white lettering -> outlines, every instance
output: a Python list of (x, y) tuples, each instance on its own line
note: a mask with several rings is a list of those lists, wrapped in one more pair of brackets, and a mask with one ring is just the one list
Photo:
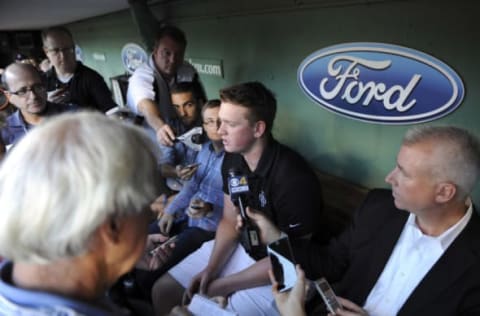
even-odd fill
[[(391, 60), (381, 61), (374, 61), (347, 55), (342, 55), (332, 59), (329, 63), (328, 68), (328, 73), (331, 77), (322, 79), (319, 88), (320, 94), (325, 100), (330, 100), (335, 98), (343, 91), (341, 98), (350, 104), (357, 104), (363, 99), (362, 106), (368, 106), (373, 99), (383, 102), (384, 107), (388, 110), (396, 110), (400, 112), (404, 112), (408, 110), (416, 104), (415, 98), (405, 105), (405, 103), (420, 80), (422, 75), (414, 74), (405, 88), (400, 85), (394, 85), (388, 88), (384, 83), (378, 83), (371, 81), (365, 83), (360, 80), (360, 66), (370, 69), (377, 70), (384, 70), (391, 66)], [(336, 82), (335, 86), (329, 92), (326, 86), (332, 78), (333, 77)], [(348, 63), (343, 73), (343, 64), (338, 62), (345, 61)]]
[(204, 74), (219, 76), (222, 76), (222, 73), (220, 65), (204, 64), (196, 63), (192, 63), (192, 64), (199, 73)]

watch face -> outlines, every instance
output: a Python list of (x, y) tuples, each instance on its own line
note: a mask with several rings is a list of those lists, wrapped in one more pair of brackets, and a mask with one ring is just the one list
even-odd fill
[(131, 74), (135, 71), (138, 67), (147, 62), (148, 56), (144, 49), (140, 46), (136, 44), (132, 43), (127, 43), (122, 49), (121, 53), (121, 57), (125, 70)]

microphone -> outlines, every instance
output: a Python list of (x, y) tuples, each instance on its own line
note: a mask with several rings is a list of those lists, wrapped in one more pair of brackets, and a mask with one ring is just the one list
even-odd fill
[(228, 172), (229, 175), (228, 180), (228, 187), (230, 196), (232, 201), (235, 205), (239, 207), (240, 213), (244, 224), (242, 228), (241, 239), (242, 237), (242, 243), (245, 248), (247, 252), (255, 251), (259, 247), (261, 246), (260, 241), (258, 228), (250, 219), (247, 215), (245, 209), (244, 199), (245, 195), (249, 192), (249, 188), (247, 178), (245, 175), (241, 175), (234, 169), (230, 169)]
[(203, 130), (202, 127), (195, 127), (181, 135), (175, 138), (174, 142), (182, 142), (188, 147), (196, 151), (200, 151), (204, 140)]

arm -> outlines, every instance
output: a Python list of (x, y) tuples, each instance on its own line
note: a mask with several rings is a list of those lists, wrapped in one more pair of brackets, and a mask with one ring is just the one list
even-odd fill
[(268, 257), (265, 257), (252, 265), (246, 269), (239, 272), (213, 281), (208, 288), (208, 296), (227, 296), (232, 293), (241, 290), (266, 285), (270, 283), (268, 275), (268, 272), (271, 268), (270, 262)]
[(215, 239), (215, 245), (208, 264), (206, 268), (214, 273), (217, 276), (221, 269), (229, 258), (238, 243), (239, 234), (235, 228), (236, 222), (237, 211), (231, 200), (229, 195), (224, 194), (224, 211), (223, 216), (219, 224)]
[(144, 116), (149, 126), (151, 127), (156, 131), (162, 127), (165, 123), (161, 116), (159, 111), (155, 102), (151, 99), (144, 98), (137, 103), (137, 106), (138, 112)]
[(168, 124), (166, 124), (155, 101), (155, 91), (154, 87), (155, 81), (155, 77), (152, 69), (148, 65), (143, 65), (136, 70), (132, 75), (129, 80), (127, 95), (127, 102), (129, 107), (137, 114), (144, 116), (148, 125), (156, 131), (158, 140), (161, 144), (170, 146), (174, 143), (170, 142), (175, 136), (172, 130)]
[(92, 80), (88, 83), (90, 87), (89, 90), (93, 99), (95, 103), (94, 106), (99, 110), (105, 113), (110, 109), (117, 106), (112, 97), (111, 91), (109, 89), (102, 76), (100, 76), (97, 72), (93, 72)]
[(235, 228), (237, 211), (230, 199), (228, 195), (224, 194), (224, 209), (223, 216), (218, 226), (215, 238), (215, 242), (210, 259), (206, 267), (196, 276), (192, 280), (186, 292), (187, 298), (191, 299), (195, 292), (206, 293), (210, 283), (215, 279), (216, 279), (221, 270), (221, 269), (230, 257), (238, 243), (238, 238), (239, 234)]

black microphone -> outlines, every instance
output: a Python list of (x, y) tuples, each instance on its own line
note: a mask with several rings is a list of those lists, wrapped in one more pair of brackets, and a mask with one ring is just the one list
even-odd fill
[(235, 205), (239, 207), (241, 218), (242, 216), (243, 224), (241, 237), (242, 239), (242, 243), (245, 248), (247, 252), (255, 251), (259, 247), (261, 246), (260, 242), (259, 233), (258, 227), (253, 223), (247, 215), (245, 210), (244, 197), (249, 191), (248, 181), (246, 176), (240, 174), (234, 169), (229, 169), (228, 185), (229, 193), (232, 201)]

